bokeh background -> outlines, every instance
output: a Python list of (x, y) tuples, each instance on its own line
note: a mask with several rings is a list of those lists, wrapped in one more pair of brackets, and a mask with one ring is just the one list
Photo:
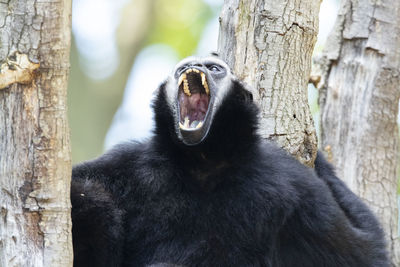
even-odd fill
[[(151, 134), (152, 122), (152, 115), (150, 107), (151, 98), (158, 85), (169, 73), (179, 60), (193, 54), (205, 55), (217, 50), (218, 30), (218, 16), (223, 3), (221, 0), (79, 0), (73, 0), (73, 39), (71, 51), (71, 69), (68, 92), (69, 104), (69, 118), (71, 130), (73, 163), (94, 158), (116, 143), (129, 139), (142, 140)], [(324, 0), (321, 5), (320, 22), (320, 31), (315, 51), (321, 51), (326, 38), (334, 24), (340, 0)], [(310, 107), (318, 126), (318, 115), (317, 94), (314, 88), (309, 87)]]

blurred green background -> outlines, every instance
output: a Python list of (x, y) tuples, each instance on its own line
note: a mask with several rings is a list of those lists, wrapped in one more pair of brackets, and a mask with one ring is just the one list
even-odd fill
[[(90, 58), (85, 60), (78, 48), (79, 44), (76, 37), (79, 33), (74, 29), (71, 51), (71, 69), (68, 88), (68, 99), (69, 119), (71, 131), (72, 151), (72, 159), (74, 163), (93, 158), (103, 153), (103, 144), (105, 136), (115, 112), (121, 102), (125, 85), (132, 65), (136, 56), (141, 49), (149, 45), (157, 43), (164, 43), (174, 48), (180, 58), (191, 55), (195, 50), (204, 27), (219, 7), (214, 8), (202, 1), (196, 0), (132, 0), (119, 3), (120, 9), (115, 11), (117, 17), (113, 20), (118, 20), (117, 26), (114, 36), (118, 53), (119, 61), (115, 70), (107, 77), (88, 75), (84, 70), (90, 63)], [(82, 11), (82, 0), (75, 0), (74, 6), (73, 19), (79, 30), (85, 22), (75, 16), (85, 16)], [(113, 5), (113, 0), (96, 1), (97, 6), (105, 3)], [(92, 10), (87, 10), (87, 16), (98, 10), (95, 6)]]
[[(136, 57), (141, 50), (153, 44), (166, 44), (174, 50), (179, 59), (194, 54), (205, 27), (210, 27), (210, 21), (216, 21), (212, 26), (218, 31), (218, 15), (222, 6), (223, 0), (73, 0), (73, 40), (71, 50), (71, 68), (68, 92), (68, 104), (72, 146), (72, 159), (74, 164), (98, 156), (104, 152), (104, 142), (106, 134), (115, 113), (121, 103), (127, 80)], [(338, 6), (339, 0), (324, 0), (321, 6), (320, 23), (320, 35), (315, 50), (320, 51), (334, 21)], [(309, 91), (310, 104), (317, 126), (318, 120), (317, 91), (310, 86)], [(202, 38), (202, 43), (207, 43), (207, 36)]]

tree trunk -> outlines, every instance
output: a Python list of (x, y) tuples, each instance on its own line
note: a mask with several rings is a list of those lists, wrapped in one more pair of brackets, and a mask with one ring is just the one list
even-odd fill
[(239, 77), (252, 86), (254, 98), (259, 104), (261, 115), (261, 135), (265, 138), (275, 139), (284, 149), (308, 166), (312, 166), (317, 152), (317, 142), (315, 130), (307, 99), (307, 88), (311, 66), (311, 58), (318, 31), (318, 17), (320, 0), (289, 0), (285, 1), (271, 0), (225, 0), (220, 19), (219, 53), (228, 63)]
[(28, 0), (12, 0), (0, 2), (0, 156), (0, 266), (72, 266), (72, 245), (69, 192), (71, 171), (69, 137), (69, 132), (66, 114), (66, 93), (69, 64), (71, 0), (48, 1)]
[(334, 30), (328, 39), (325, 51), (317, 61), (317, 68), (312, 77), (320, 91), (322, 146), (327, 153), (329, 158), (336, 166), (339, 177), (343, 178), (349, 187), (367, 202), (380, 219), (387, 234), (392, 254), (393, 264), (399, 266), (399, 255), (397, 223), (397, 177), (396, 173), (398, 144), (398, 137), (397, 118), (400, 88), (400, 2), (391, 0), (367, 1), (344, 0), (342, 4)]

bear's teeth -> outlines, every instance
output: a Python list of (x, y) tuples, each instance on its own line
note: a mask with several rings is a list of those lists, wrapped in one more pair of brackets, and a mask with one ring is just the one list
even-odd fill
[(185, 73), (183, 74), (179, 77), (178, 86), (180, 86), (185, 79), (186, 81), (186, 74)]
[(186, 116), (184, 122), (184, 126), (185, 128), (189, 128), (189, 124), (190, 120), (189, 122), (189, 117)]
[(207, 95), (211, 94), (210, 93), (206, 77), (204, 73), (196, 69), (192, 69), (189, 69), (179, 77), (178, 84), (179, 87), (183, 82), (183, 90), (186, 95), (191, 96), (191, 94), (189, 84), (187, 78), (187, 74), (194, 72), (199, 73), (201, 77), (201, 81)]
[(189, 85), (187, 80), (186, 79), (183, 81), (184, 89), (184, 93), (189, 96), (191, 96), (191, 93), (189, 89)]
[(205, 89), (205, 90), (207, 94), (208, 96), (209, 94), (209, 88), (207, 83), (205, 74), (203, 73), (201, 73), (202, 84)]
[(194, 121), (190, 124), (191, 129), (192, 128), (197, 128), (197, 126), (200, 122), (196, 120)]

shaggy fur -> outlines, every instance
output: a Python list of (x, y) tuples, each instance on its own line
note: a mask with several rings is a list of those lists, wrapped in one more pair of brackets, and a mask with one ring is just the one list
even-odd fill
[(315, 170), (305, 167), (273, 144), (262, 140), (256, 133), (257, 125), (257, 108), (242, 84), (235, 80), (216, 113), (210, 132), (203, 142), (195, 146), (185, 146), (177, 139), (173, 125), (174, 116), (166, 100), (166, 83), (162, 84), (154, 104), (156, 127), (154, 138), (145, 143), (128, 143), (120, 145), (98, 158), (74, 167), (71, 193), (75, 266), (273, 266), (279, 267), (389, 266), (382, 231), (374, 215), (335, 175), (330, 165), (318, 154)]

